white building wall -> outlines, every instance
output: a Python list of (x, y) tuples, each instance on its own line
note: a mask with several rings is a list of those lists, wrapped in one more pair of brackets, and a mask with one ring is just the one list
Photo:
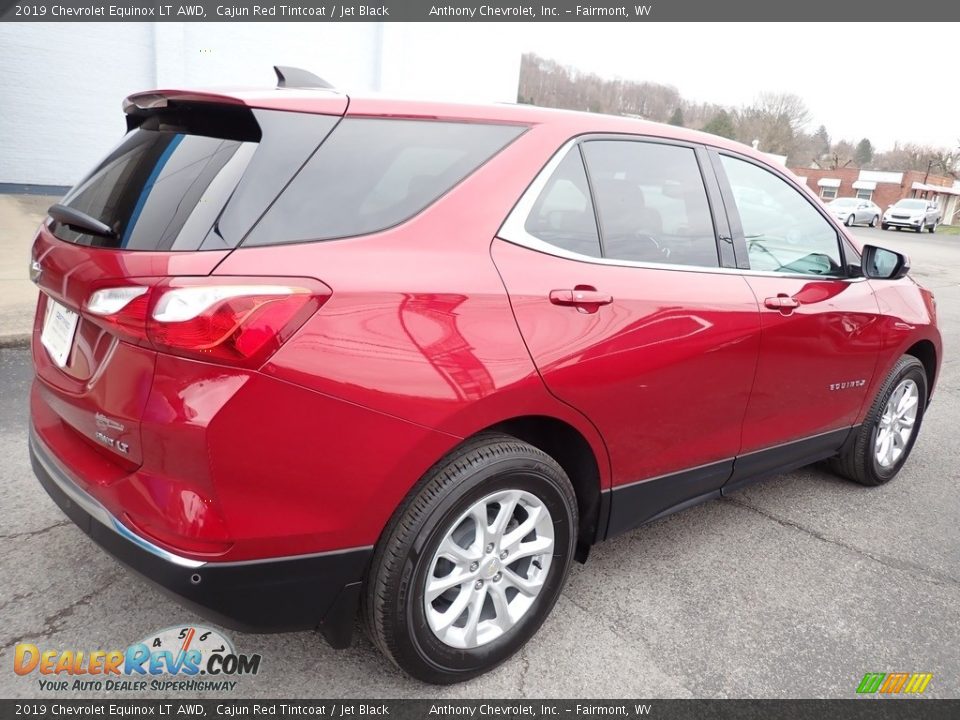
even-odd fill
[(521, 53), (518, 33), (509, 25), (494, 49), (482, 27), (467, 24), (293, 23), (9, 23), (0, 26), (0, 183), (72, 185), (114, 145), (125, 129), (120, 102), (130, 93), (159, 87), (272, 86), (275, 82), (272, 65), (291, 65), (309, 69), (345, 91), (475, 102), (515, 101)]

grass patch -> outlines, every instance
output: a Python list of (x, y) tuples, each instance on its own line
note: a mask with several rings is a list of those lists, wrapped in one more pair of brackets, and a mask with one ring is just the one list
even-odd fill
[(935, 234), (940, 235), (960, 235), (960, 225), (939, 225), (936, 230)]

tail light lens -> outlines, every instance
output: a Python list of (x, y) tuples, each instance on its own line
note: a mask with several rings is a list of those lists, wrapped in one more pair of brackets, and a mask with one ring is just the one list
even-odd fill
[(178, 355), (248, 367), (259, 367), (328, 299), (332, 291), (318, 281), (296, 278), (214, 278), (192, 279), (164, 280), (152, 285), (101, 288), (92, 294), (86, 305), (86, 311), (93, 321), (126, 340)]

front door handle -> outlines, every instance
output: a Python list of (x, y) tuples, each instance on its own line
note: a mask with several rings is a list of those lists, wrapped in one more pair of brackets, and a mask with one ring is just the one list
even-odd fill
[(564, 306), (573, 306), (593, 312), (601, 305), (611, 304), (613, 300), (612, 296), (598, 291), (594, 288), (577, 286), (573, 289), (560, 289), (550, 291), (549, 296), (551, 303)]
[(764, 300), (765, 307), (772, 309), (784, 311), (789, 311), (800, 307), (800, 302), (794, 298), (784, 294), (779, 294), (775, 297), (771, 297)]

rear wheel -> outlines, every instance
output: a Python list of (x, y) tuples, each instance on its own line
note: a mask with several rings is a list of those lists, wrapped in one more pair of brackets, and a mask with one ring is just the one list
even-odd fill
[(878, 215), (874, 215), (870, 222), (870, 227), (874, 229), (877, 225), (879, 221), (879, 217)]
[(565, 582), (573, 554), (577, 525), (577, 507), (574, 491), (564, 471), (551, 457), (534, 447), (509, 436), (488, 434), (467, 443), (432, 468), (395, 515), (378, 544), (367, 581), (362, 613), (366, 630), (379, 649), (400, 668), (417, 679), (441, 685), (467, 680), (489, 670), (509, 658), (533, 636), (552, 609)]
[(895, 365), (883, 383), (865, 419), (840, 455), (828, 463), (835, 473), (861, 484), (871, 486), (881, 485), (894, 478), (906, 461), (917, 438), (927, 401), (927, 377), (922, 363), (913, 356), (905, 355)]

